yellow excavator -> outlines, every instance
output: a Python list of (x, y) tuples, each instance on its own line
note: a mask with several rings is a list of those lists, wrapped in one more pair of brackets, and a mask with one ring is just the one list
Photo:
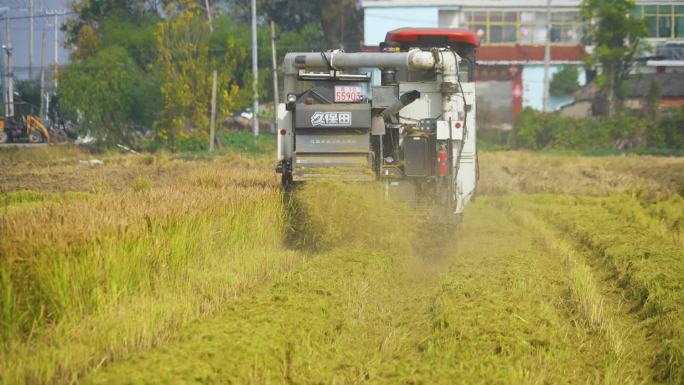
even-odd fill
[(33, 143), (50, 142), (50, 134), (48, 130), (40, 120), (38, 116), (30, 114), (16, 115), (5, 118), (0, 117), (0, 143), (16, 142), (20, 142), (28, 140), (29, 143)]
[(25, 115), (23, 116), (7, 118), (7, 122), (4, 118), (0, 118), (0, 143), (17, 142), (27, 138), (30, 143), (50, 142), (50, 137), (49, 132), (36, 116), (32, 115)]

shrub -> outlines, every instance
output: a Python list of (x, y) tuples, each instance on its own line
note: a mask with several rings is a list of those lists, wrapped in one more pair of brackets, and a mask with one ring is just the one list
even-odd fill
[(563, 66), (559, 72), (555, 73), (550, 83), (550, 92), (552, 96), (563, 96), (572, 95), (580, 86), (578, 81), (579, 75), (578, 66), (570, 64)]
[(219, 141), (228, 151), (252, 155), (272, 155), (275, 150), (276, 137), (273, 134), (263, 133), (256, 137), (251, 133), (247, 132), (220, 132), (217, 136)]
[(683, 108), (670, 110), (667, 115), (662, 118), (660, 122), (660, 128), (659, 132), (661, 136), (664, 145), (671, 148), (684, 148), (684, 106)]
[(578, 118), (563, 116), (556, 113), (543, 113), (528, 108), (520, 113), (514, 127), (511, 143), (516, 148), (536, 150), (548, 149), (565, 150), (604, 150), (608, 149), (633, 150), (651, 148), (661, 148), (679, 149), (684, 145), (684, 110), (672, 113), (659, 121), (655, 121), (643, 119), (631, 112), (625, 112), (605, 119), (587, 118)]
[(178, 138), (176, 143), (177, 145), (177, 150), (183, 152), (193, 152), (206, 151), (208, 148), (208, 133), (196, 131), (191, 133), (188, 135), (183, 135)]

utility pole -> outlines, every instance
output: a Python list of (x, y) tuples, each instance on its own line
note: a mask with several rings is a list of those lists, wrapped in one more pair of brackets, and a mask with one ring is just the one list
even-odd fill
[(257, 34), (256, 5), (256, 0), (252, 0), (251, 4), (252, 8), (252, 57), (253, 86), (253, 128), (255, 137), (259, 135), (258, 114), (259, 110), (258, 89), (258, 57)]
[(59, 56), (59, 16), (56, 11), (53, 15), (53, 44), (54, 64), (53, 79), (55, 91), (56, 92), (58, 85), (58, 78)]
[(5, 14), (6, 41), (6, 45), (3, 47), (7, 55), (7, 73), (6, 77), (7, 81), (7, 117), (14, 117), (14, 86), (12, 66), (12, 40), (11, 33), (10, 22), (7, 11)]
[(28, 7), (29, 29), (29, 64), (28, 62), (29, 70), (29, 80), (33, 80), (33, 62), (34, 56), (33, 58), (34, 52), (34, 29), (33, 0), (28, 0)]
[(46, 111), (45, 88), (45, 63), (46, 37), (46, 32), (44, 29), (42, 32), (41, 54), (40, 57), (40, 98), (41, 102), (40, 107), (40, 116), (43, 121), (46, 115), (47, 115)]
[[(5, 63), (4, 55), (0, 55), (0, 70), (0, 74), (2, 82), (2, 94), (3, 112), (3, 116), (6, 120), (8, 116), (8, 105), (7, 100), (8, 102), (7, 91), (8, 93), (7, 81), (8, 77), (5, 71), (5, 67), (4, 63)], [(0, 7), (0, 12), (5, 12), (5, 18), (7, 18), (7, 12), (9, 11), (9, 7)]]
[(271, 28), (271, 40), (272, 62), (273, 91), (274, 95), (274, 132), (278, 130), (277, 124), (278, 120), (277, 112), (279, 103), (278, 74), (277, 68), (276, 41), (275, 24), (272, 19), (270, 24)]
[(549, 111), (549, 81), (550, 83), (549, 74), (550, 57), (551, 29), (551, 0), (546, 0), (546, 35), (544, 57), (543, 99), (543, 111), (545, 112)]
[[(217, 77), (217, 70), (215, 67), (212, 72), (211, 104), (210, 126), (209, 129), (209, 146), (208, 148), (210, 152), (214, 150), (215, 140), (216, 111)], [(213, 20), (209, 0), (205, 0), (205, 4), (207, 9), (207, 14), (209, 25), (210, 33), (213, 33)], [(210, 58), (210, 64), (211, 62), (211, 56)]]

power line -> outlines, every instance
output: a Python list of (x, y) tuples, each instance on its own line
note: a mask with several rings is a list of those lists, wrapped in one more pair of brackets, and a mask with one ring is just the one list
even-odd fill
[[(26, 20), (30, 19), (30, 16), (16, 16), (12, 17), (8, 17), (9, 20)], [(36, 15), (33, 16), (33, 18), (47, 18), (55, 16), (53, 15), (55, 14), (51, 13), (50, 14)], [(78, 14), (78, 12), (65, 12), (61, 13), (58, 13), (59, 16), (74, 15)]]

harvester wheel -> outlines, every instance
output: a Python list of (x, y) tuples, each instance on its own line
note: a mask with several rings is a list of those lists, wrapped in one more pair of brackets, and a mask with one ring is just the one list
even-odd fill
[(8, 134), (4, 131), (0, 131), (0, 143), (4, 143), (8, 142), (9, 138)]
[(43, 135), (39, 132), (33, 132), (29, 134), (29, 142), (32, 143), (39, 143), (43, 141)]

